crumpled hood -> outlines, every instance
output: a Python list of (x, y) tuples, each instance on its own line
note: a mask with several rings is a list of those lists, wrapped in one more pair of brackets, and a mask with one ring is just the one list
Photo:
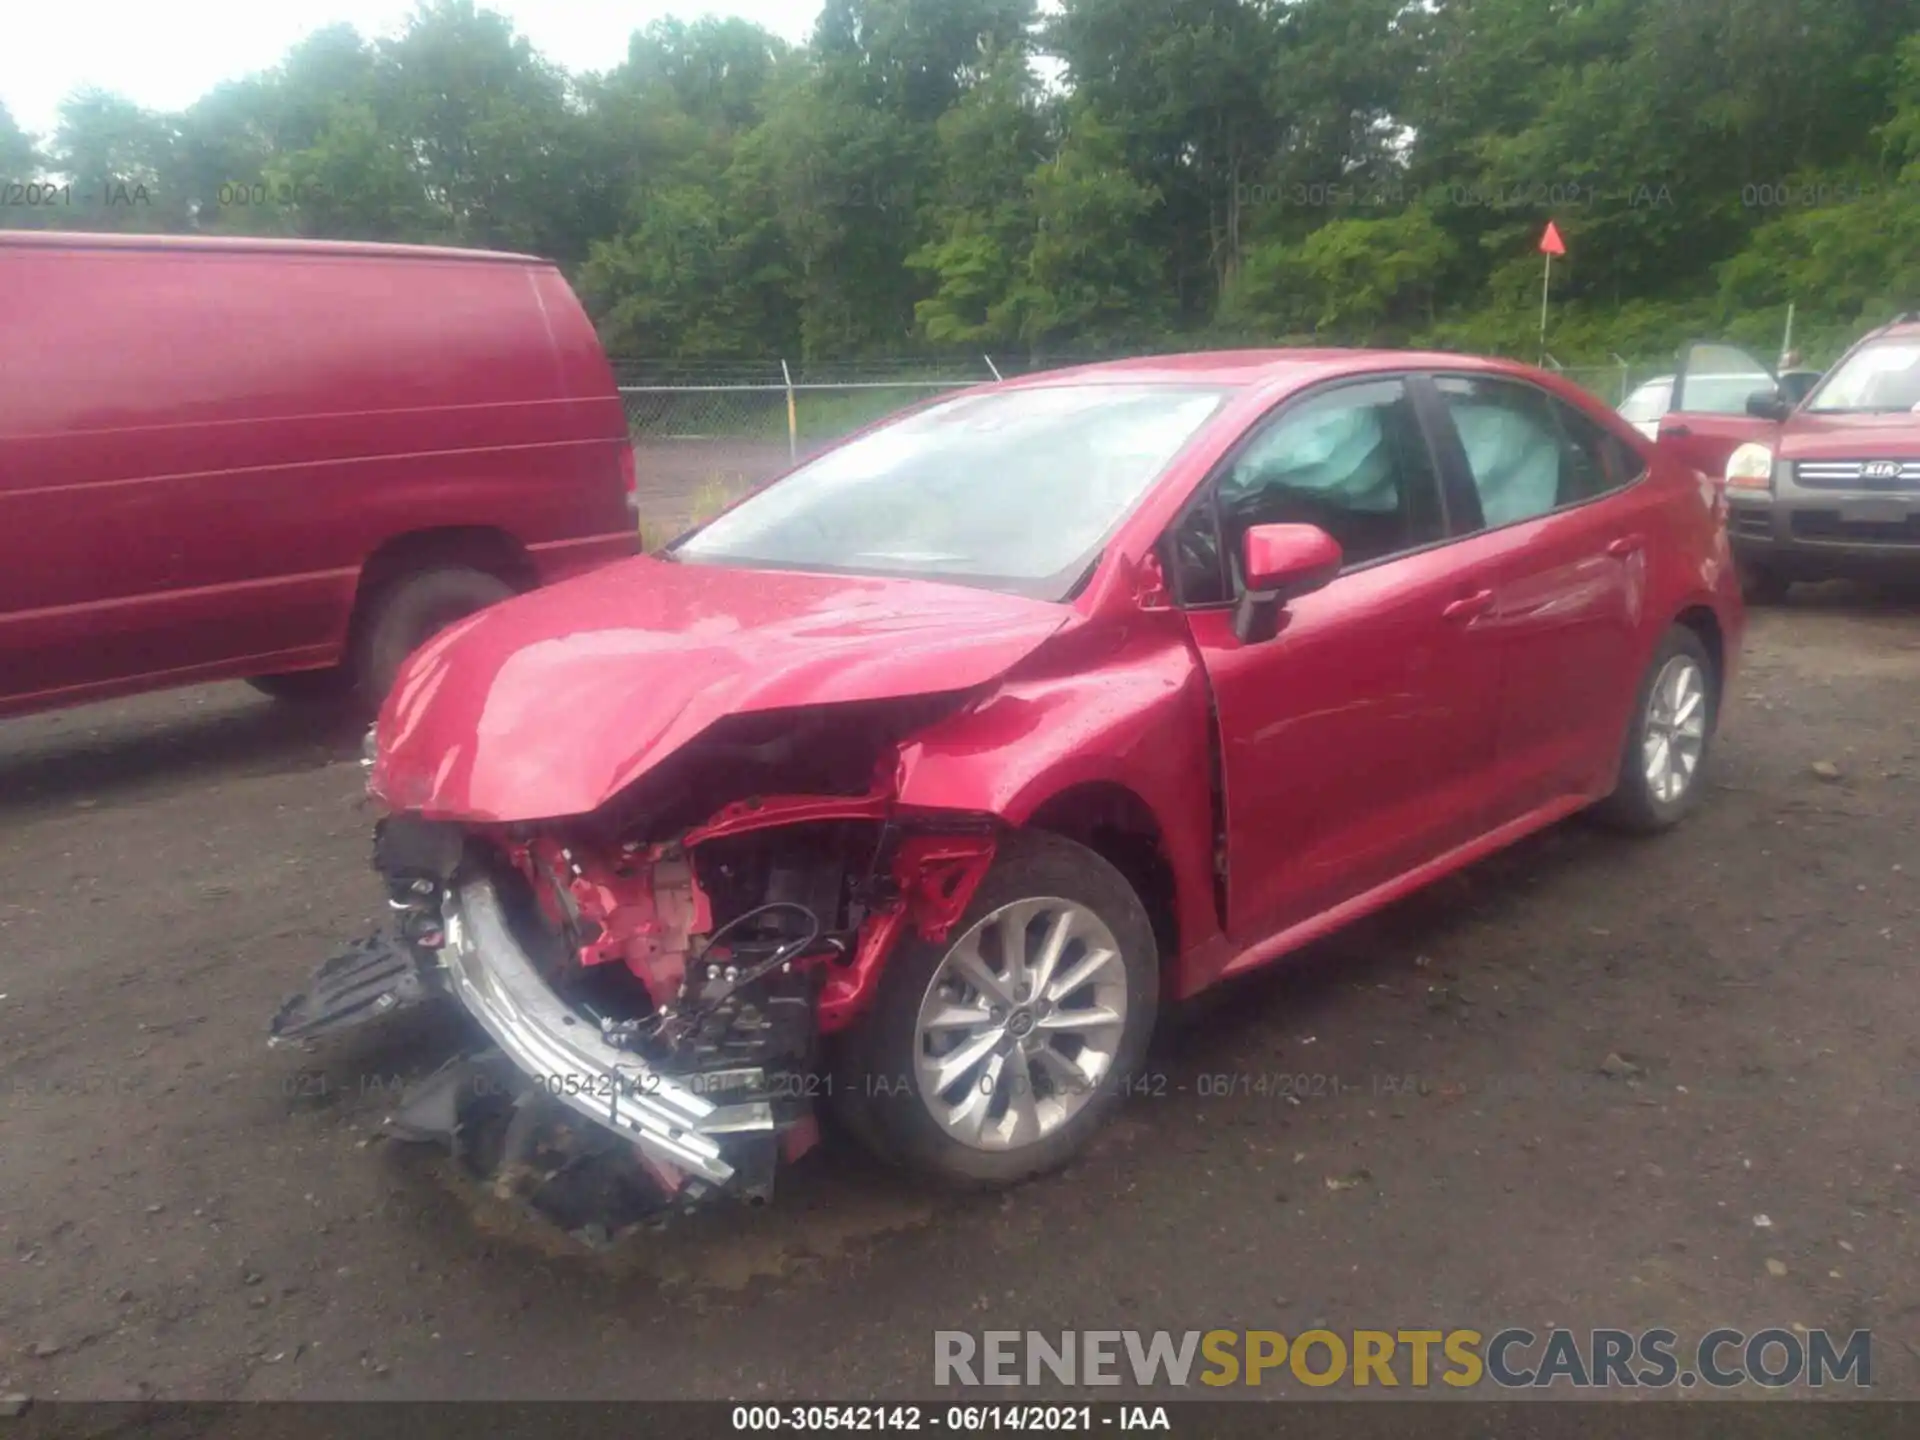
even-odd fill
[(501, 822), (590, 813), (724, 715), (947, 692), (989, 683), (1033, 651), (1072, 615), (1065, 606), (923, 581), (745, 570), (678, 563), (643, 556), (506, 602), (444, 630), (409, 660), (382, 712), (371, 788), (391, 807), (439, 818)]

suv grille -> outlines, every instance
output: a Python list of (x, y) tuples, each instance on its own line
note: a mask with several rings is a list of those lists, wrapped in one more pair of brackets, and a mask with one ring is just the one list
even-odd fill
[(1797, 538), (1814, 541), (1875, 543), (1893, 545), (1920, 545), (1920, 512), (1903, 521), (1844, 521), (1839, 512), (1806, 510), (1792, 513), (1792, 530)]
[(1842, 461), (1803, 461), (1794, 463), (1793, 478), (1804, 489), (1845, 489), (1859, 491), (1901, 491), (1920, 489), (1920, 460), (1846, 460)]

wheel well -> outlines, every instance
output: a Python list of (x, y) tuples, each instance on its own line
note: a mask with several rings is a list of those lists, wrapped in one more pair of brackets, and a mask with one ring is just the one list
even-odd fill
[(1694, 632), (1706, 649), (1713, 667), (1713, 682), (1717, 693), (1725, 677), (1724, 637), (1717, 617), (1708, 606), (1696, 606), (1678, 615), (1675, 623)]
[(356, 591), (354, 614), (356, 624), (364, 611), (365, 602), (401, 576), (443, 566), (462, 566), (486, 572), (523, 591), (535, 587), (539, 576), (530, 555), (520, 543), (505, 532), (487, 527), (451, 527), (403, 534), (385, 541), (364, 563)]
[(1163, 957), (1171, 958), (1179, 953), (1179, 934), (1174, 873), (1166, 855), (1160, 828), (1150, 808), (1135, 792), (1115, 783), (1092, 783), (1069, 788), (1045, 802), (1027, 822), (1027, 828), (1047, 831), (1085, 846), (1112, 864), (1135, 890), (1148, 914)]

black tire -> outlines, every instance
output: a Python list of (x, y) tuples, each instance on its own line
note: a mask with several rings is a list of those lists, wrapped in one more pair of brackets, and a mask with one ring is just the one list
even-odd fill
[(294, 705), (327, 706), (342, 704), (352, 696), (354, 690), (351, 673), (343, 665), (323, 669), (291, 672), (252, 677), (246, 682), (261, 693), (278, 701)]
[(1739, 575), (1743, 600), (1751, 605), (1772, 605), (1780, 603), (1786, 599), (1791, 583), (1777, 572), (1759, 565), (1748, 565), (1740, 568)]
[[(1157, 1014), (1159, 966), (1153, 927), (1137, 894), (1119, 871), (1092, 850), (1045, 832), (1016, 832), (1002, 841), (993, 865), (968, 908), (942, 944), (927, 943), (909, 930), (887, 963), (873, 1009), (842, 1047), (833, 1094), (845, 1130), (885, 1160), (947, 1185), (988, 1189), (1013, 1184), (1065, 1164), (1087, 1141), (1121, 1100), (1128, 1079), (1137, 1075)], [(1018, 900), (1053, 896), (1088, 908), (1112, 932), (1126, 979), (1126, 1012), (1111, 1066), (1080, 1108), (1049, 1134), (1016, 1149), (978, 1149), (948, 1135), (931, 1113), (914, 1080), (921, 1003), (953, 945), (994, 912)]]
[(356, 690), (364, 705), (375, 710), (386, 696), (406, 658), (438, 632), (458, 620), (516, 594), (514, 587), (491, 573), (464, 567), (446, 567), (413, 572), (389, 581), (370, 600), (356, 620), (351, 665)]
[[(1667, 830), (1678, 824), (1697, 804), (1704, 787), (1704, 775), (1716, 734), (1720, 699), (1720, 678), (1705, 644), (1693, 630), (1677, 624), (1666, 633), (1642, 679), (1622, 750), (1614, 791), (1594, 809), (1595, 817), (1612, 828), (1632, 833), (1649, 834)], [(1682, 657), (1693, 661), (1703, 679), (1705, 717), (1698, 761), (1687, 784), (1676, 797), (1665, 798), (1655, 793), (1648, 779), (1644, 752), (1650, 723), (1651, 703), (1655, 684), (1673, 661)]]

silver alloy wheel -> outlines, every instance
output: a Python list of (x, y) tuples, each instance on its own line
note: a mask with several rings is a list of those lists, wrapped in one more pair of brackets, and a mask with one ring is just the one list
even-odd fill
[(1017, 901), (992, 912), (955, 941), (935, 972), (919, 1010), (915, 1045), (917, 1089), (924, 1103), (949, 1137), (982, 1150), (1011, 1150), (1030, 1145), (1057, 1131), (1085, 1106), (1111, 1070), (1124, 1033), (1128, 1002), (1127, 972), (1116, 939), (1106, 923), (1084, 905), (1054, 896)]
[(1701, 667), (1693, 657), (1682, 654), (1670, 658), (1652, 685), (1643, 735), (1643, 768), (1650, 796), (1660, 804), (1672, 804), (1684, 797), (1694, 781), (1705, 749), (1708, 712), (1707, 682)]

